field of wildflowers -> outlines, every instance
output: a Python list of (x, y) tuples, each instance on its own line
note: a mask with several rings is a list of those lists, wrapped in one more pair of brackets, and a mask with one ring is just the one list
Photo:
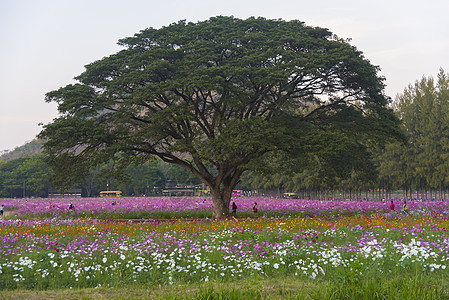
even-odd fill
[[(121, 198), (114, 206), (111, 199), (2, 199), (7, 214), (0, 222), (0, 290), (48, 290), (90, 288), (120, 288), (124, 286), (168, 286), (247, 283), (249, 279), (258, 281), (256, 298), (268, 297), (277, 292), (265, 288), (270, 281), (311, 283), (320, 287), (310, 291), (293, 288), (289, 295), (305, 292), (307, 297), (324, 298), (355, 297), (375, 293), (381, 298), (385, 295), (414, 298), (449, 298), (449, 201), (409, 201), (407, 215), (398, 210), (391, 212), (388, 203), (369, 201), (310, 201), (293, 199), (259, 198), (234, 198), (238, 206), (237, 218), (214, 221), (197, 216), (211, 216), (211, 199), (185, 197), (181, 198)], [(258, 203), (260, 216), (252, 217), (251, 208), (254, 202)], [(401, 207), (400, 199), (395, 199), (396, 207)], [(75, 207), (74, 211), (68, 209), (71, 201)], [(128, 220), (135, 215), (141, 220)]]

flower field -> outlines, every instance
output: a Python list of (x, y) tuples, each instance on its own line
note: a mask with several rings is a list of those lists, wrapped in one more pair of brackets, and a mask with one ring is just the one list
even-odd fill
[[(14, 213), (14, 218), (28, 219), (33, 218), (71, 218), (75, 217), (97, 219), (163, 219), (192, 217), (199, 218), (210, 218), (212, 214), (212, 199), (203, 197), (128, 197), (126, 198), (81, 198), (69, 199), (65, 198), (55, 199), (3, 199), (1, 203), (5, 205), (5, 211)], [(238, 207), (237, 213), (238, 217), (246, 217), (253, 216), (252, 211), (253, 203), (257, 202), (261, 215), (268, 217), (306, 216), (311, 217), (363, 215), (380, 214), (384, 215), (390, 212), (389, 204), (378, 201), (321, 201), (294, 199), (285, 199), (266, 197), (238, 197), (233, 199)], [(420, 215), (432, 212), (437, 213), (443, 217), (449, 216), (449, 201), (409, 201), (407, 205), (410, 213)], [(395, 199), (396, 211), (400, 211), (402, 199)], [(75, 210), (69, 210), (70, 203), (74, 204)]]
[[(247, 282), (249, 277), (264, 282), (275, 279), (317, 284), (321, 287), (320, 291), (308, 292), (307, 296), (322, 297), (316, 293), (341, 289), (345, 295), (375, 291), (387, 294), (415, 298), (449, 298), (449, 202), (408, 202), (408, 213), (390, 212), (389, 204), (374, 202), (337, 201), (325, 202), (288, 199), (260, 198), (235, 198), (238, 208), (237, 219), (224, 220), (196, 219), (190, 217), (199, 211), (210, 216), (211, 206), (210, 198), (179, 198), (119, 198), (117, 205), (112, 205), (110, 199), (51, 199), (31, 199), (25, 200), (3, 199), (8, 216), (0, 220), (0, 290), (29, 289), (37, 290), (60, 289), (93, 288), (152, 285), (175, 286), (190, 284), (214, 284)], [(130, 216), (147, 211), (148, 216), (182, 215), (184, 219), (161, 220), (157, 218), (134, 221), (122, 220), (122, 216)], [(258, 202), (260, 216), (249, 218), (253, 202)], [(75, 210), (67, 210), (70, 202), (74, 202)], [(269, 293), (259, 286), (260, 292)], [(407, 294), (413, 289), (417, 294)], [(398, 199), (395, 206), (401, 207)]]

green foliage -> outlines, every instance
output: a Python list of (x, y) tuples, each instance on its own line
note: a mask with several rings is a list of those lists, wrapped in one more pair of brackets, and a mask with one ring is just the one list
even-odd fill
[(176, 184), (185, 185), (189, 185), (191, 184), (196, 185), (201, 183), (200, 180), (191, 173), (184, 168), (178, 165), (165, 163), (159, 160), (158, 161), (158, 167), (163, 177), (167, 180), (169, 180)]
[(431, 77), (424, 77), (404, 90), (403, 94), (399, 95), (394, 103), (395, 109), (402, 122), (403, 129), (408, 139), (407, 143), (394, 143), (387, 146), (378, 157), (381, 178), (390, 183), (395, 188), (414, 189), (431, 188), (436, 189), (447, 188), (449, 184), (449, 166), (447, 162), (449, 155), (449, 76), (441, 69), (436, 80)]
[(46, 196), (50, 185), (49, 179), (50, 169), (45, 162), (42, 155), (37, 155), (30, 157), (25, 157), (4, 162), (0, 162), (0, 196), (7, 197), (17, 197), (30, 196), (41, 197)]
[[(449, 76), (441, 69), (436, 79), (425, 77), (405, 89), (403, 94), (399, 95), (393, 104), (395, 111), (402, 122), (401, 129), (405, 135), (396, 141), (387, 144), (384, 148), (373, 145), (371, 139), (362, 144), (360, 136), (354, 139), (339, 132), (328, 132), (315, 134), (316, 141), (325, 140), (329, 143), (323, 145), (315, 143), (308, 146), (314, 148), (299, 156), (296, 162), (281, 156), (271, 158), (266, 164), (273, 162), (273, 167), (270, 171), (260, 168), (262, 175), (248, 172), (243, 175), (241, 185), (246, 188), (256, 190), (281, 190), (295, 191), (313, 189), (343, 189), (366, 190), (376, 187), (383, 187), (389, 190), (400, 189), (411, 190), (432, 189), (436, 190), (447, 189), (449, 185), (449, 169), (448, 165), (449, 151)], [(303, 165), (305, 170), (292, 176), (287, 175), (290, 170), (299, 165)], [(304, 156), (312, 153), (316, 156), (313, 163), (304, 164)]]
[[(154, 160), (141, 165), (131, 164), (124, 170), (118, 170), (114, 168), (113, 164), (104, 164), (95, 169), (89, 171), (88, 175), (84, 178), (80, 178), (75, 184), (70, 184), (66, 185), (66, 189), (77, 187), (84, 189), (83, 194), (90, 196), (98, 195), (100, 191), (106, 189), (106, 182), (112, 188), (116, 188), (120, 189), (127, 195), (133, 195), (150, 194), (155, 192), (154, 187), (162, 188), (165, 184), (165, 178), (163, 174), (164, 167), (166, 170), (166, 163)], [(50, 168), (45, 161), (43, 155), (38, 155), (7, 161), (0, 161), (0, 197), (46, 197), (51, 186), (50, 181), (52, 173)], [(173, 174), (173, 178), (183, 179), (191, 176), (186, 170), (181, 170), (180, 175), (175, 172)], [(58, 177), (53, 180), (58, 182)]]
[(155, 188), (162, 188), (165, 184), (165, 180), (164, 176), (158, 166), (160, 162), (156, 160), (151, 161), (143, 164), (138, 165), (133, 163), (128, 166), (125, 171), (128, 179), (125, 183), (120, 185), (119, 188), (122, 191), (127, 195), (140, 195), (144, 194), (148, 195), (154, 193)]

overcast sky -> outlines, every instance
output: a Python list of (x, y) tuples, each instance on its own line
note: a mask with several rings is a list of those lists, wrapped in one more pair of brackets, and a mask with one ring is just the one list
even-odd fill
[(230, 15), (245, 19), (251, 16), (288, 20), (297, 19), (303, 21), (308, 25), (328, 28), (341, 38), (352, 38), (351, 43), (364, 53), (371, 63), (382, 67), (381, 75), (386, 77), (386, 94), (393, 98), (407, 86), (425, 76), (436, 76), (441, 67), (449, 73), (449, 0), (380, 0), (374, 1), (352, 0), (229, 0), (225, 1), (207, 0), (145, 1), (85, 0), (0, 0), (0, 150), (11, 150), (33, 139), (40, 131), (39, 123), (47, 123), (57, 116), (56, 105), (43, 102), (45, 93), (74, 82), (73, 78), (83, 72), (84, 65), (119, 51), (118, 40), (132, 35), (148, 27), (159, 28), (182, 19), (194, 22), (201, 21), (217, 15)]

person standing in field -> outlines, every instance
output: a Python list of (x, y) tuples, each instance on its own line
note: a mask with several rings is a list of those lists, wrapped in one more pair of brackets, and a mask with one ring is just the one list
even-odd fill
[(4, 214), (4, 206), (2, 203), (0, 211), (0, 216), (3, 216)]
[(394, 212), (395, 208), (395, 206), (392, 200), (391, 201), (390, 208), (391, 212)]
[(403, 214), (407, 214), (408, 213), (408, 209), (405, 199), (403, 203), (403, 208), (402, 212)]
[(237, 206), (235, 203), (236, 202), (233, 202), (231, 207), (232, 209), (232, 213), (235, 217), (236, 216)]
[(253, 210), (254, 216), (255, 217), (257, 217), (258, 210), (257, 206), (257, 202), (254, 202)]

